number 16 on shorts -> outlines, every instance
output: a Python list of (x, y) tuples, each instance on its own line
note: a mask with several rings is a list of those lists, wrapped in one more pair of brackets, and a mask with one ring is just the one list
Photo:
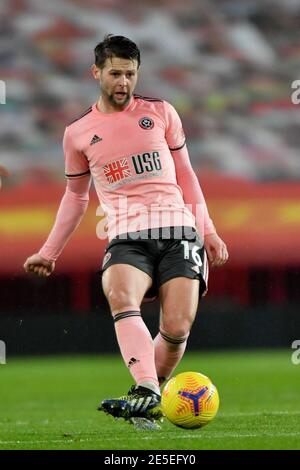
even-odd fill
[(201, 247), (194, 245), (191, 249), (190, 246), (190, 242), (186, 240), (182, 240), (181, 243), (183, 245), (184, 249), (184, 259), (188, 260), (189, 258), (190, 260), (190, 253), (191, 255), (193, 260), (197, 266), (201, 267), (203, 263), (202, 262), (200, 255), (198, 252), (200, 249), (201, 251)]

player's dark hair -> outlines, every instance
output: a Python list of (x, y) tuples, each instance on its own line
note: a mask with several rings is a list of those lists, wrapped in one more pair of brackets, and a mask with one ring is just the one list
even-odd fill
[(137, 60), (138, 66), (139, 68), (141, 62), (140, 57), (140, 50), (134, 42), (127, 38), (123, 36), (115, 36), (111, 34), (107, 34), (102, 42), (98, 43), (94, 50), (95, 56), (95, 63), (98, 68), (103, 68), (105, 62), (107, 58), (119, 57), (124, 59)]

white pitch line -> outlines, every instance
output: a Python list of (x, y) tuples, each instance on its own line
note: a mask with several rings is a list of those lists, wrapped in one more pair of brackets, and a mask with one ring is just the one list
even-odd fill
[(280, 416), (293, 415), (297, 416), (300, 415), (300, 411), (262, 411), (260, 412), (221, 412), (216, 416), (221, 417), (237, 417), (242, 416), (240, 417), (247, 416)]
[[(241, 439), (255, 437), (271, 437), (275, 438), (280, 437), (296, 437), (300, 436), (300, 432), (286, 433), (264, 433), (258, 434), (260, 433), (254, 433), (240, 434), (234, 433), (206, 434), (183, 434), (182, 436), (176, 435), (175, 437), (179, 439), (200, 440), (207, 439), (211, 440), (213, 439), (236, 438)], [(69, 443), (82, 443), (92, 441), (97, 441), (97, 438), (86, 438), (82, 439), (67, 439), (41, 440), (29, 441), (25, 440), (23, 441), (19, 440), (15, 441), (0, 441), (0, 445), (11, 445), (24, 444), (22, 445), (31, 444), (46, 444)], [(152, 434), (154, 436), (142, 436), (140, 432), (137, 436), (131, 436), (127, 435), (125, 440), (151, 440), (159, 438), (159, 440), (168, 440), (174, 435), (162, 435), (161, 432)], [(124, 437), (120, 438), (120, 437), (115, 436), (113, 440), (120, 441), (124, 440)], [(101, 444), (104, 441), (103, 436), (101, 438)], [(100, 435), (99, 438), (100, 441)]]
[[(218, 417), (233, 417), (262, 416), (266, 417), (273, 416), (294, 416), (292, 415), (298, 416), (300, 415), (300, 411), (289, 411), (272, 411), (250, 412), (219, 412)], [(0, 425), (5, 426), (20, 426), (33, 424), (35, 425), (48, 425), (50, 420), (44, 420), (42, 421), (27, 421), (5, 422), (0, 421)], [(60, 422), (61, 425), (74, 424), (83, 422), (81, 420), (77, 419), (71, 420), (65, 420)], [(96, 422), (92, 418), (84, 422), (87, 423), (92, 424)]]
[[(22, 445), (29, 444), (39, 444), (44, 443), (48, 444), (57, 443), (72, 443), (75, 441), (73, 440), (43, 440), (29, 441), (23, 440), (25, 441), (16, 440), (18, 441), (0, 441), (0, 447), (1, 445), (14, 444), (12, 445), (20, 444), (24, 444)], [(90, 440), (94, 440), (92, 439), (84, 439), (86, 440), (79, 439), (81, 440), (76, 440), (76, 442), (84, 442)]]
[[(188, 433), (190, 434), (175, 435), (176, 439), (188, 439), (192, 440), (199, 439), (206, 439), (210, 440), (214, 439), (235, 438), (239, 439), (259, 437), (263, 438), (266, 437), (296, 437), (300, 436), (300, 432), (282, 432), (276, 433), (272, 432), (248, 433), (243, 433), (221, 432), (215, 431), (198, 433), (196, 430), (194, 434)], [(30, 441), (24, 440), (12, 440), (0, 441), (0, 445), (35, 444), (41, 444), (80, 443), (92, 441), (98, 441), (96, 436), (89, 438), (77, 438), (78, 434), (74, 433), (74, 439), (55, 439)], [(220, 413), (218, 417), (223, 417), (270, 416), (294, 416), (300, 416), (300, 411), (286, 411), (268, 412), (246, 412)], [(153, 432), (153, 435), (143, 436), (143, 431), (137, 432), (134, 434), (127, 434), (126, 439), (129, 440), (149, 440), (149, 441), (159, 438), (161, 440), (169, 439), (174, 437), (174, 433), (170, 432), (164, 433), (163, 428), (161, 431)], [(17, 421), (15, 422), (0, 422), (0, 425), (7, 426), (19, 426), (30, 425), (30, 421)], [(79, 420), (67, 420), (61, 422), (61, 425), (81, 422)], [(38, 425), (43, 425), (48, 424), (47, 419), (33, 424)], [(123, 437), (114, 436), (114, 440), (119, 441), (125, 440)], [(101, 436), (101, 442), (105, 441), (105, 437)], [(109, 435), (106, 440), (112, 440)], [(88, 421), (93, 424), (93, 419)]]

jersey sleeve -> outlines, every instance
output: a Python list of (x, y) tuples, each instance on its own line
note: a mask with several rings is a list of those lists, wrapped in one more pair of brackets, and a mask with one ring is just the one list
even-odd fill
[(90, 174), (89, 163), (84, 153), (77, 149), (74, 143), (72, 136), (71, 131), (69, 127), (67, 127), (64, 135), (63, 142), (63, 146), (65, 161), (65, 176), (68, 178), (75, 178), (80, 177), (85, 175)]
[(178, 150), (184, 147), (185, 143), (185, 136), (182, 125), (181, 120), (177, 112), (173, 106), (169, 102), (164, 101), (165, 115), (166, 126), (165, 135), (166, 140), (168, 144), (170, 150)]
[(185, 203), (191, 206), (191, 210), (196, 220), (197, 228), (198, 232), (202, 237), (217, 232), (209, 215), (205, 199), (197, 177), (191, 165), (187, 148), (185, 147), (172, 153), (175, 166), (177, 181), (182, 190)]
[(47, 240), (38, 253), (47, 261), (56, 261), (70, 237), (79, 224), (87, 208), (89, 200), (90, 176), (86, 176), (83, 178), (68, 178), (66, 190), (61, 202), (54, 225), (49, 235)]

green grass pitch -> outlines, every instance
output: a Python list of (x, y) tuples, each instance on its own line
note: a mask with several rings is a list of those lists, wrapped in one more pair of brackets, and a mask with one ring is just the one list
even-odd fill
[(220, 395), (220, 408), (215, 420), (202, 429), (192, 431), (178, 428), (166, 421), (162, 425), (161, 431), (138, 431), (122, 420), (116, 420), (96, 410), (98, 403), (103, 399), (124, 394), (133, 382), (119, 356), (63, 356), (40, 358), (9, 358), (7, 365), (0, 365), (0, 449), (103, 449), (107, 450), (138, 449), (152, 450), (235, 449), (300, 449), (300, 400), (299, 387), (300, 367), (291, 363), (291, 350), (281, 351), (246, 351), (207, 353), (187, 353), (176, 372), (192, 370), (201, 372), (210, 377), (217, 387)]

